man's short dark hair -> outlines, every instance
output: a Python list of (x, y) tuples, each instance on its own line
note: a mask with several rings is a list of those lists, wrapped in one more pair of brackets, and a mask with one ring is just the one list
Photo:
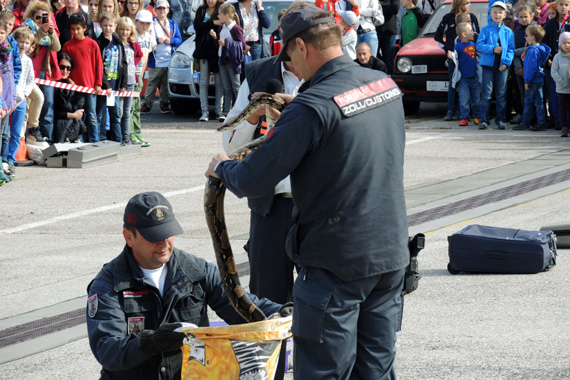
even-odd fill
[(123, 227), (126, 230), (132, 233), (135, 238), (137, 237), (137, 232), (138, 234), (136, 227), (130, 225), (124, 224)]
[[(318, 50), (323, 50), (336, 45), (337, 46), (342, 47), (342, 32), (340, 27), (336, 23), (328, 22), (329, 23), (318, 24), (309, 28), (306, 30), (291, 38), (292, 45), (291, 48), (295, 50), (296, 46), (294, 41), (298, 38), (302, 39), (307, 44), (309, 44)], [(331, 17), (331, 13), (324, 11), (315, 15), (315, 18), (322, 18)]]

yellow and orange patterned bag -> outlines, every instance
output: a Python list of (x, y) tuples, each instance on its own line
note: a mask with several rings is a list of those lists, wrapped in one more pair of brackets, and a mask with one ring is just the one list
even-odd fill
[(187, 334), (190, 339), (189, 344), (183, 346), (182, 380), (214, 380), (225, 379), (230, 380), (263, 379), (273, 380), (275, 373), (276, 365), (282, 341), (291, 336), (292, 317), (286, 317), (239, 325), (212, 327), (182, 327), (181, 331)]

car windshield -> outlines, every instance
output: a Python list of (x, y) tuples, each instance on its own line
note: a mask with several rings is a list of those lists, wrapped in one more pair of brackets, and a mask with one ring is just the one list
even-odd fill
[(263, 7), (265, 10), (271, 21), (271, 24), (269, 28), (264, 28), (264, 34), (270, 35), (274, 31), (278, 28), (278, 16), (279, 12), (283, 9), (287, 9), (293, 3), (290, 1), (272, 1), (270, 2), (268, 1), (263, 3)]
[[(443, 4), (434, 12), (425, 25), (421, 33), (420, 37), (433, 37), (440, 22), (445, 15), (450, 12), (452, 4), (448, 2), (447, 4)], [(489, 4), (486, 2), (471, 2), (470, 12), (474, 14), (477, 18), (479, 22), (479, 27), (481, 28), (487, 24), (487, 15)]]

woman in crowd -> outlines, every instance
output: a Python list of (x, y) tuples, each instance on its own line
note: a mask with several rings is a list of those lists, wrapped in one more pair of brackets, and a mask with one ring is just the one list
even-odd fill
[[(84, 112), (84, 96), (80, 93), (72, 90), (56, 88), (55, 91), (55, 126), (54, 137), (54, 142), (76, 142), (81, 134), (85, 134), (87, 130), (82, 120)], [(68, 54), (62, 53), (59, 65), (62, 75), (60, 82), (71, 84), (75, 84), (69, 76), (73, 68), (73, 61)]]
[(210, 73), (214, 73), (215, 87), (215, 106), (216, 118), (222, 116), (221, 101), (224, 90), (218, 67), (218, 52), (215, 46), (214, 40), (210, 33), (211, 30), (216, 31), (221, 23), (218, 19), (218, 9), (224, 2), (224, 0), (203, 0), (202, 5), (198, 8), (194, 22), (194, 28), (196, 31), (196, 48), (192, 56), (199, 61), (200, 73), (200, 101), (202, 114), (200, 121), (209, 121), (208, 97), (208, 93)]
[(254, 4), (252, 0), (238, 0), (238, 2), (233, 4), (234, 7), (239, 18), (239, 24), (242, 28), (246, 43), (246, 52), (251, 56), (251, 60), (256, 60), (266, 56), (263, 51), (263, 28), (269, 28), (271, 25), (271, 21), (269, 17), (266, 13), (262, 5), (262, 0), (258, 0)]
[(136, 18), (137, 13), (141, 10), (144, 9), (144, 0), (128, 0), (125, 4), (124, 12), (120, 15), (128, 17), (134, 22)]
[[(454, 52), (455, 42), (457, 37), (456, 30), (456, 16), (462, 13), (466, 13), (470, 15), (471, 23), (474, 31), (477, 35), (480, 31), (477, 18), (474, 14), (469, 12), (470, 8), (470, 0), (454, 0), (449, 13), (444, 15), (434, 35), (434, 38), (444, 50), (447, 56), (447, 62), (449, 77), (449, 82), (451, 83), (453, 74), (455, 69), (455, 65), (452, 57)], [(444, 118), (445, 122), (454, 119), (459, 119), (458, 110), (455, 103), (456, 91), (452, 86), (448, 86), (448, 103), (447, 112)], [(445, 41), (443, 38), (445, 34)]]

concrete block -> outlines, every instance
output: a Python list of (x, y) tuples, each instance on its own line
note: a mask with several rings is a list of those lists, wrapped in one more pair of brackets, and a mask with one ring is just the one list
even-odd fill
[(56, 168), (60, 168), (67, 167), (67, 157), (65, 156), (51, 156), (53, 157), (48, 157), (46, 161), (47, 167)]
[(120, 156), (118, 157), (124, 157), (134, 155), (140, 155), (141, 153), (142, 147), (141, 145), (131, 144), (133, 145), (128, 145), (120, 146), (118, 155)]
[(68, 159), (67, 164), (69, 168), (84, 168), (104, 164), (115, 162), (118, 160), (118, 156), (120, 144), (116, 142), (106, 140), (100, 142), (76, 148), (70, 149), (68, 153)]
[(42, 153), (45, 158), (47, 158), (65, 153), (66, 153), (71, 149), (80, 147), (86, 145), (90, 145), (87, 143), (56, 143), (42, 150)]

